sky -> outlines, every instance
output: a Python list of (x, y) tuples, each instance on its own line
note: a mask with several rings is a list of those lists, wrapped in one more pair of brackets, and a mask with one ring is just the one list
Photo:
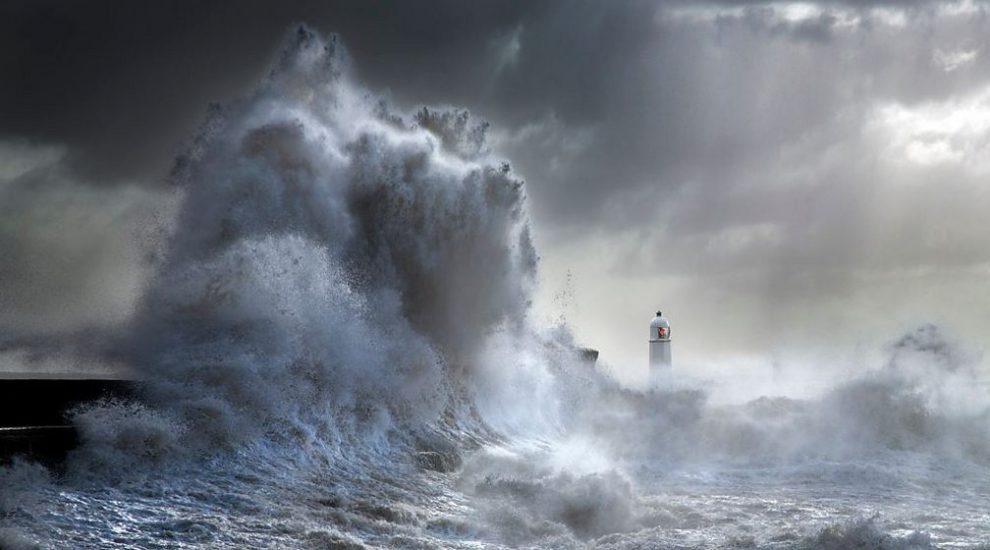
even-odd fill
[(337, 33), (350, 52), (360, 82), (403, 110), (426, 105), (457, 105), (490, 122), (494, 150), (525, 178), (534, 240), (542, 261), (533, 317), (543, 324), (566, 321), (582, 344), (600, 349), (602, 360), (628, 381), (646, 374), (648, 323), (658, 308), (671, 320), (675, 365), (738, 358), (855, 350), (875, 345), (920, 322), (934, 321), (981, 350), (990, 331), (990, 155), (990, 26), (986, 5), (976, 3), (864, 2), (819, 3), (574, 1), (476, 2), (67, 2), (13, 0), (0, 6), (0, 348), (126, 319), (147, 273), (157, 218), (174, 197), (169, 175), (174, 159), (195, 133), (211, 107), (244, 96), (263, 78), (287, 31), (302, 22), (322, 33)]

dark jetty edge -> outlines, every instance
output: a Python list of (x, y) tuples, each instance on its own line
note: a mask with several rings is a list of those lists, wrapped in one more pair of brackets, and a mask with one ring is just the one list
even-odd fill
[[(68, 374), (0, 373), (0, 465), (9, 463), (18, 456), (56, 467), (62, 465), (66, 456), (78, 444), (78, 435), (69, 417), (72, 410), (81, 405), (105, 399), (131, 399), (137, 397), (140, 385), (135, 380), (104, 375)], [(580, 347), (577, 351), (582, 363), (594, 367), (598, 358), (598, 350)], [(447, 468), (446, 462), (441, 463), (436, 469)], [(434, 455), (422, 459), (436, 460)]]
[(0, 464), (8, 463), (18, 456), (55, 466), (61, 464), (67, 454), (77, 443), (77, 434), (68, 417), (68, 413), (76, 406), (106, 398), (129, 398), (135, 393), (135, 382), (126, 379), (91, 376), (75, 376), (12, 374), (0, 374)]

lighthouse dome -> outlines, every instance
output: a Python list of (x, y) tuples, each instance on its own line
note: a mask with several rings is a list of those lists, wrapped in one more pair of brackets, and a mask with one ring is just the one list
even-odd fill
[(658, 311), (656, 316), (651, 320), (650, 327), (650, 341), (663, 340), (670, 340), (670, 324), (667, 318), (663, 317), (661, 312)]

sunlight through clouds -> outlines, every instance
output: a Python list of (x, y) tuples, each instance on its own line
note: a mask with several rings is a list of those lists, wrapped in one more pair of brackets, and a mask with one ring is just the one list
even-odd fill
[(891, 163), (907, 162), (925, 166), (941, 164), (956, 164), (973, 173), (981, 175), (990, 172), (990, 161), (985, 157), (990, 150), (990, 86), (972, 95), (911, 106), (895, 103), (876, 108), (873, 120), (868, 124), (886, 144), (882, 155)]

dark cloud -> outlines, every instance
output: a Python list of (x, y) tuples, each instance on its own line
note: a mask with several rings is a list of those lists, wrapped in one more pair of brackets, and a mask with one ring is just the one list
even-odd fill
[(512, 17), (511, 6), (479, 5), (468, 12), (453, 9), (450, 3), (427, 7), (404, 3), (392, 6), (365, 2), (248, 2), (229, 4), (178, 1), (150, 4), (110, 1), (88, 4), (69, 2), (12, 2), (0, 7), (0, 70), (11, 85), (0, 87), (0, 133), (43, 142), (57, 142), (68, 146), (72, 164), (90, 179), (101, 182), (138, 177), (160, 177), (185, 139), (192, 132), (210, 102), (231, 100), (252, 86), (264, 72), (287, 27), (303, 21), (322, 30), (339, 32), (372, 75), (390, 74), (390, 86), (408, 87), (414, 91), (443, 76), (455, 93), (484, 44), (484, 37)]

